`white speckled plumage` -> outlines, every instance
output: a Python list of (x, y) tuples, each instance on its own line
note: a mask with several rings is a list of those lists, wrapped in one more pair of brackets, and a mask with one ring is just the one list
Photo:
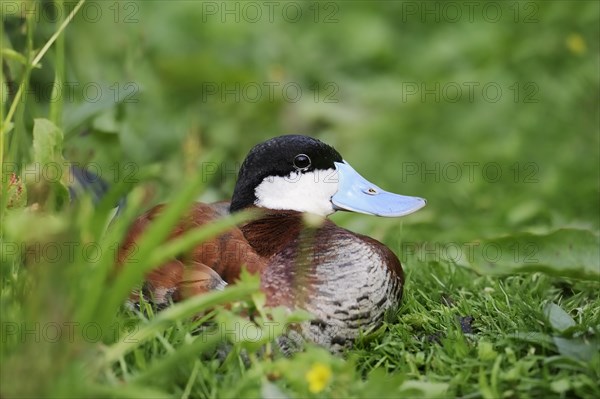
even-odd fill
[[(299, 327), (299, 332), (304, 338), (337, 352), (351, 345), (361, 332), (372, 331), (381, 325), (386, 310), (399, 305), (402, 292), (402, 276), (388, 268), (388, 261), (378, 247), (343, 229), (339, 229), (335, 237), (331, 237), (336, 244), (315, 255), (306, 251), (303, 256), (296, 256), (296, 262), (293, 271), (288, 270), (285, 280), (294, 286), (294, 305), (308, 311), (314, 315), (315, 319), (302, 323)], [(285, 259), (296, 251), (284, 251), (272, 260), (270, 270), (278, 270), (278, 262), (285, 265)], [(301, 246), (304, 250), (312, 248), (310, 244), (312, 240), (305, 237)]]

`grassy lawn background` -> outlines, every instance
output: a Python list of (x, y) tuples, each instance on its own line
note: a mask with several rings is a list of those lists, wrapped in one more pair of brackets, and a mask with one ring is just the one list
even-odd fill
[[(14, 1), (2, 3), (2, 190), (1, 397), (78, 396), (143, 397), (332, 396), (379, 397), (418, 396), (479, 398), (600, 396), (599, 199), (599, 4), (593, 1), (511, 2), (285, 2), (86, 2), (33, 69), (31, 62), (78, 3)], [(381, 240), (400, 257), (407, 275), (403, 305), (389, 316), (383, 329), (366, 337), (340, 358), (313, 346), (292, 358), (282, 357), (269, 343), (285, 324), (302, 317), (262, 308), (256, 279), (247, 278), (234, 289), (181, 304), (157, 315), (132, 313), (120, 307), (129, 290), (140, 282), (143, 272), (177, 249), (160, 245), (169, 227), (194, 197), (207, 202), (231, 197), (238, 167), (252, 144), (285, 133), (310, 134), (334, 146), (361, 174), (387, 190), (427, 198), (427, 208), (400, 220), (345, 213), (332, 216), (339, 225)], [(64, 186), (69, 180), (66, 170), (54, 169), (69, 162), (87, 166), (113, 185), (113, 200), (126, 193), (130, 206), (106, 234), (103, 228), (112, 203), (108, 199), (95, 209), (88, 198), (70, 207)], [(176, 201), (171, 213), (142, 242), (132, 271), (116, 279), (110, 272), (116, 247), (128, 221), (144, 209), (166, 200)], [(236, 299), (240, 306), (217, 312), (217, 329), (198, 334), (202, 320), (190, 321), (190, 315)], [(246, 306), (259, 309), (258, 328), (238, 315)], [(9, 178), (14, 171), (26, 183), (27, 193), (19, 196)], [(188, 239), (200, 241), (221, 225)], [(269, 335), (269, 319), (278, 325)]]

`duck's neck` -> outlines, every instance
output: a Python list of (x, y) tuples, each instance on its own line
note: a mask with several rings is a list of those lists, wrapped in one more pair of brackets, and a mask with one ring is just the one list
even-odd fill
[(268, 210), (265, 214), (259, 218), (244, 225), (240, 228), (246, 239), (258, 254), (263, 257), (269, 257), (278, 252), (286, 245), (297, 238), (301, 232), (305, 227), (302, 218), (302, 213), (289, 210)]

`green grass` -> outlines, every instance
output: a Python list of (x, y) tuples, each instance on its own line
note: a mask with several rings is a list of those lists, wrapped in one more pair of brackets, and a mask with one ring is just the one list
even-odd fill
[[(599, 151), (598, 2), (582, 1), (575, 8), (567, 1), (499, 3), (502, 16), (496, 21), (478, 5), (470, 21), (467, 7), (457, 21), (442, 2), (299, 2), (304, 16), (292, 21), (276, 12), (271, 22), (265, 10), (257, 23), (210, 13), (215, 2), (180, 2), (176, 8), (163, 2), (84, 2), (72, 21), (65, 22), (76, 3), (32, 1), (26, 19), (4, 2), (1, 37), (2, 87), (0, 121), (2, 173), (0, 255), (0, 396), (5, 397), (350, 397), (458, 397), (469, 398), (600, 397), (600, 354)], [(233, 219), (194, 232), (169, 245), (161, 244), (171, 225), (196, 196), (207, 202), (231, 196), (238, 166), (253, 143), (284, 133), (307, 133), (334, 145), (359, 172), (387, 190), (428, 198), (428, 207), (403, 219), (384, 219), (345, 213), (332, 216), (341, 226), (379, 239), (397, 253), (407, 274), (402, 305), (387, 315), (386, 324), (339, 357), (311, 345), (287, 359), (272, 341), (288, 324), (308, 317), (264, 308), (256, 278), (249, 277), (225, 291), (193, 299), (156, 313), (147, 305), (139, 313), (122, 306), (130, 289), (139, 284), (145, 269), (241, 220)], [(127, 274), (112, 274), (116, 249), (128, 223), (145, 208), (167, 200), (172, 207), (144, 238)], [(67, 162), (86, 164), (112, 184), (111, 197), (95, 207), (87, 197), (71, 206), (65, 188)], [(223, 89), (281, 87), (289, 83), (303, 91), (297, 102), (278, 89), (272, 95), (224, 94)], [(109, 230), (104, 229), (114, 199), (126, 194), (130, 205)], [(479, 89), (489, 84), (501, 88), (503, 95), (495, 102)], [(311, 392), (311, 372), (323, 376), (325, 383)], [(8, 180), (13, 172), (25, 183), (22, 194)], [(462, 87), (462, 98), (455, 100), (450, 89)], [(471, 99), (466, 91), (469, 83), (477, 86)], [(255, 313), (252, 323), (241, 315)], [(423, 17), (424, 6), (435, 11)], [(236, 302), (229, 310), (219, 305)]]

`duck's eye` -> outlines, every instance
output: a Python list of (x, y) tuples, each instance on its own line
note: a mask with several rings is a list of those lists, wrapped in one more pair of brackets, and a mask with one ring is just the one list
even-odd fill
[(304, 170), (310, 167), (311, 163), (311, 162), (310, 158), (306, 155), (304, 154), (300, 154), (295, 157), (294, 162), (294, 167), (297, 169)]

